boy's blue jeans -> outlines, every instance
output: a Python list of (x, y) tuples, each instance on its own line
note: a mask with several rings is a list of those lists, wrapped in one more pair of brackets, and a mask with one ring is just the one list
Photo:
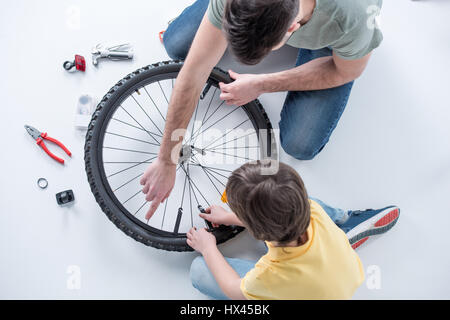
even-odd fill
[[(338, 87), (329, 89), (312, 91), (289, 91), (285, 100), (281, 113), (281, 119), (279, 123), (281, 145), (285, 152), (300, 160), (311, 160), (324, 148), (337, 124), (346, 106), (354, 82), (350, 82)], [(165, 47), (168, 54), (172, 59), (185, 59), (197, 30), (208, 6), (209, 0), (198, 0), (183, 11), (168, 27), (163, 38)], [(317, 50), (300, 49), (296, 63), (299, 66), (317, 58), (332, 55), (332, 51), (329, 47)]]
[[(228, 298), (222, 291), (211, 272), (208, 268), (205, 261), (202, 256), (198, 256), (192, 262), (190, 270), (190, 278), (193, 286), (204, 294), (214, 299), (224, 300)], [(254, 268), (256, 261), (250, 261), (241, 259), (229, 258), (225, 258), (232, 268), (238, 273), (241, 278), (245, 276), (247, 272)], [(340, 209), (331, 207), (320, 200), (314, 198), (310, 198), (321, 206), (335, 223), (339, 223), (343, 222), (347, 216), (347, 211)]]

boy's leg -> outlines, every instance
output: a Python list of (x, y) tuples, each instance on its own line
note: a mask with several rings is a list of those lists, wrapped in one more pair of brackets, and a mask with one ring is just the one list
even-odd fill
[(348, 218), (348, 213), (349, 211), (337, 208), (332, 207), (320, 200), (315, 198), (310, 197), (310, 199), (318, 203), (335, 223), (338, 225), (346, 222)]
[(195, 35), (205, 13), (209, 3), (209, 0), (198, 0), (188, 7), (174, 20), (170, 23), (163, 35), (163, 41), (167, 54), (173, 59), (185, 59), (189, 50)]
[[(191, 265), (190, 272), (190, 276), (192, 284), (194, 287), (204, 294), (214, 299), (223, 300), (228, 300), (229, 298), (224, 294), (207, 266), (205, 261), (202, 256), (197, 256), (193, 261)], [(241, 278), (244, 277), (247, 272), (254, 268), (255, 262), (241, 259), (229, 258), (225, 258), (232, 268), (238, 273)]]
[[(312, 159), (324, 148), (337, 124), (346, 106), (354, 82), (350, 82), (341, 86), (329, 89), (312, 91), (292, 91), (288, 92), (281, 114), (281, 119), (279, 123), (280, 131), (280, 139), (281, 145), (285, 151), (292, 156), (300, 160), (308, 160)], [(332, 51), (329, 47), (317, 50), (300, 49), (296, 65), (297, 66), (301, 65), (318, 58), (332, 55)]]
[(352, 247), (355, 249), (368, 240), (370, 236), (378, 235), (386, 232), (392, 228), (396, 223), (400, 214), (400, 208), (394, 206), (390, 206), (380, 209), (354, 210), (347, 211), (340, 209), (331, 207), (322, 201), (314, 198), (309, 198), (311, 199), (319, 204), (330, 217), (346, 234)]

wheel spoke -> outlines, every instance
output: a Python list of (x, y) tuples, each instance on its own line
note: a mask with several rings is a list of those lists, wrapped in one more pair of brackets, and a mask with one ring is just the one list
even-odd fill
[[(205, 122), (206, 115), (207, 115), (211, 106), (212, 102), (217, 90), (217, 86), (214, 90), (213, 94), (212, 95), (209, 103), (205, 113), (202, 119), (201, 124), (199, 128), (201, 128), (201, 127)], [(189, 141), (192, 141), (193, 135), (191, 135), (191, 140)], [(196, 138), (195, 141), (191, 142), (194, 143), (196, 142)]]
[(140, 142), (156, 146), (159, 146), (159, 144), (157, 144), (147, 141), (135, 138), (133, 138), (128, 136), (122, 135), (116, 133), (108, 132), (107, 130), (106, 134), (108, 134), (124, 138)]
[(147, 132), (147, 133), (158, 137), (162, 137), (163, 136), (154, 132), (152, 132), (141, 127), (136, 126), (131, 124), (127, 122), (113, 117), (111, 119), (126, 125), (140, 130), (143, 131)]
[(158, 155), (158, 153), (142, 151), (141, 150), (127, 149), (113, 147), (105, 146), (102, 148), (107, 149), (119, 151), (131, 152), (138, 153), (154, 155)]
[[(228, 113), (224, 116), (219, 119), (212, 124), (210, 125), (204, 130), (202, 131), (204, 132), (206, 131), (227, 117), (231, 114), (233, 113), (240, 108), (242, 107), (236, 107), (236, 108), (232, 110), (232, 111)], [(197, 134), (196, 138), (194, 138), (196, 141), (197, 137), (202, 133), (200, 132), (201, 133)], [(200, 126), (199, 130), (201, 128)]]
[(134, 214), (135, 217), (139, 211), (147, 204), (147, 201), (145, 201)]
[(251, 132), (247, 134), (246, 134), (243, 136), (235, 138), (231, 140), (225, 141), (225, 142), (218, 145), (214, 146), (210, 148), (207, 149), (209, 150), (215, 149), (222, 145), (224, 145), (230, 142), (232, 142), (245, 137), (249, 136), (253, 134), (256, 134), (256, 132)]
[(226, 101), (222, 101), (210, 116), (208, 116), (208, 118), (204, 121), (203, 122), (200, 127), (196, 130), (194, 134), (195, 136), (196, 137), (192, 139), (197, 139), (197, 136), (202, 132), (198, 133), (199, 131), (206, 123), (217, 111), (224, 103)]
[(222, 194), (223, 193), (219, 190), (210, 177), (207, 171), (202, 167), (201, 168), (202, 170), (205, 174), (216, 190), (218, 193), (220, 197)]
[(217, 141), (223, 138), (231, 132), (232, 132), (243, 124), (251, 120), (248, 119), (244, 121), (239, 124), (233, 128), (231, 129), (220, 137), (216, 139), (212, 142), (207, 145), (204, 149), (205, 149)]
[(122, 106), (119, 107), (122, 108), (136, 123), (145, 131), (156, 141), (156, 143), (160, 144), (160, 142), (155, 138), (154, 137), (151, 132), (145, 129), (131, 114)]
[(206, 172), (209, 172), (212, 177), (214, 178), (221, 184), (226, 188), (226, 185), (216, 177), (211, 173), (214, 173), (223, 177), (228, 180), (228, 177), (225, 176), (221, 174), (211, 170), (212, 169), (207, 169), (199, 163), (195, 156), (194, 157), (197, 161), (198, 162), (200, 167)]
[(126, 203), (135, 197), (140, 193), (142, 192), (142, 189), (139, 189), (138, 191), (122, 203), (122, 205), (126, 204)]
[(128, 184), (133, 181), (139, 177), (143, 175), (143, 173), (142, 173), (138, 175), (124, 183), (112, 191), (115, 192), (124, 186)]
[(159, 81), (157, 81), (158, 84), (162, 92), (167, 103), (168, 104), (169, 104), (169, 100), (168, 100), (166, 95)]
[[(207, 166), (203, 166), (204, 168), (213, 169), (217, 170), (232, 173), (230, 172), (234, 172), (232, 170), (228, 170), (220, 168)], [(199, 162), (196, 164), (192, 164), (190, 165), (197, 166), (201, 166)]]
[(150, 161), (156, 158), (158, 156), (154, 156), (154, 157), (147, 159), (142, 162), (138, 163), (126, 168), (116, 172), (112, 174), (107, 176), (107, 178), (109, 178), (116, 175), (121, 173), (138, 166), (145, 163), (149, 163), (147, 162)]
[(144, 90), (150, 99), (157, 110), (161, 116), (164, 121), (166, 121), (165, 117), (163, 115), (160, 110), (157, 106), (156, 104), (150, 95), (145, 87), (144, 86)]
[(147, 117), (155, 127), (161, 134), (163, 134), (161, 130), (159, 128), (147, 113), (141, 105), (133, 95), (132, 93), (131, 96), (136, 103)]
[(227, 156), (233, 157), (235, 158), (239, 158), (251, 161), (255, 161), (257, 160), (246, 157), (243, 157), (235, 155), (234, 155), (227, 153), (220, 152), (218, 151), (211, 150), (208, 152), (211, 152), (224, 155)]
[[(187, 175), (188, 179), (192, 182), (193, 186), (194, 186), (205, 201), (208, 205), (209, 207), (210, 205), (209, 203), (199, 189), (195, 183), (189, 176), (190, 175)], [(186, 169), (185, 171), (184, 167), (181, 167), (184, 171), (186, 174)]]

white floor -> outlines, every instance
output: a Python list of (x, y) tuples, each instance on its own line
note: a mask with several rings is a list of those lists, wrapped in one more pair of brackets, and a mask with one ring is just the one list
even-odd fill
[[(204, 299), (202, 295), (191, 287), (187, 272), (195, 253), (171, 253), (146, 247), (127, 237), (109, 222), (98, 207), (89, 189), (84, 171), (83, 152), (84, 138), (73, 130), (73, 116), (78, 96), (84, 92), (101, 98), (115, 82), (138, 67), (168, 58), (156, 35), (191, 0), (113, 2), (109, 1), (22, 1), (5, 4), (0, 14), (0, 30), (2, 74), (0, 83), (3, 136), (0, 140), (2, 176), (0, 189), (0, 298), (47, 298)], [(373, 282), (363, 284), (354, 299), (383, 299), (450, 298), (450, 266), (448, 230), (450, 226), (450, 105), (449, 101), (450, 41), (450, 1), (440, 0), (417, 1), (401, 0), (385, 0), (381, 20), (385, 41), (375, 53), (365, 73), (356, 83), (347, 108), (328, 145), (314, 161), (301, 162), (282, 154), (282, 160), (294, 166), (304, 178), (311, 194), (337, 206), (355, 209), (398, 204), (402, 210), (400, 220), (393, 230), (369, 243), (358, 251), (372, 281), (378, 274), (380, 287), (374, 288)], [(70, 147), (75, 155), (64, 167), (48, 159), (25, 132), (24, 123), (47, 131)], [(128, 41), (134, 44), (136, 55), (132, 62), (101, 62), (98, 70), (90, 65), (90, 48), (102, 41)], [(228, 54), (219, 64), (224, 68), (232, 67), (239, 72), (268, 72), (289, 68), (295, 61), (296, 49), (283, 48), (255, 67), (238, 66)], [(265, 251), (260, 244), (244, 234), (220, 247), (226, 256), (256, 259)], [(88, 56), (88, 73), (67, 74), (61, 64), (76, 53)], [(263, 95), (260, 99), (276, 127), (284, 93)], [(76, 203), (71, 209), (57, 207), (54, 193), (69, 188), (75, 191)], [(66, 285), (76, 274), (73, 270), (81, 271), (81, 288), (72, 290)], [(36, 179), (45, 176), (50, 184), (46, 191), (37, 190)]]

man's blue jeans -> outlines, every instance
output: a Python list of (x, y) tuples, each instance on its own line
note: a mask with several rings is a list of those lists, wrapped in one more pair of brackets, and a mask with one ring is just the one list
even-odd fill
[[(281, 119), (279, 123), (281, 145), (285, 152), (300, 160), (311, 160), (324, 148), (337, 124), (346, 106), (354, 82), (350, 82), (344, 85), (330, 89), (311, 91), (289, 91), (285, 100), (281, 113)], [(194, 4), (188, 7), (168, 26), (163, 39), (167, 53), (173, 59), (185, 59), (197, 30), (208, 6), (209, 0), (197, 0)], [(318, 58), (332, 55), (332, 51), (329, 47), (317, 50), (299, 49), (296, 67)]]
[[(193, 286), (204, 294), (214, 299), (226, 300), (228, 298), (222, 291), (211, 272), (208, 268), (204, 259), (202, 256), (198, 256), (192, 262), (190, 270), (190, 278)], [(247, 272), (254, 268), (256, 261), (250, 261), (241, 259), (229, 258), (225, 258), (230, 265), (238, 274), (242, 279), (246, 274)], [(329, 206), (320, 200), (314, 198), (310, 198), (320, 205), (335, 223), (339, 223), (344, 222), (347, 216), (347, 211)]]

